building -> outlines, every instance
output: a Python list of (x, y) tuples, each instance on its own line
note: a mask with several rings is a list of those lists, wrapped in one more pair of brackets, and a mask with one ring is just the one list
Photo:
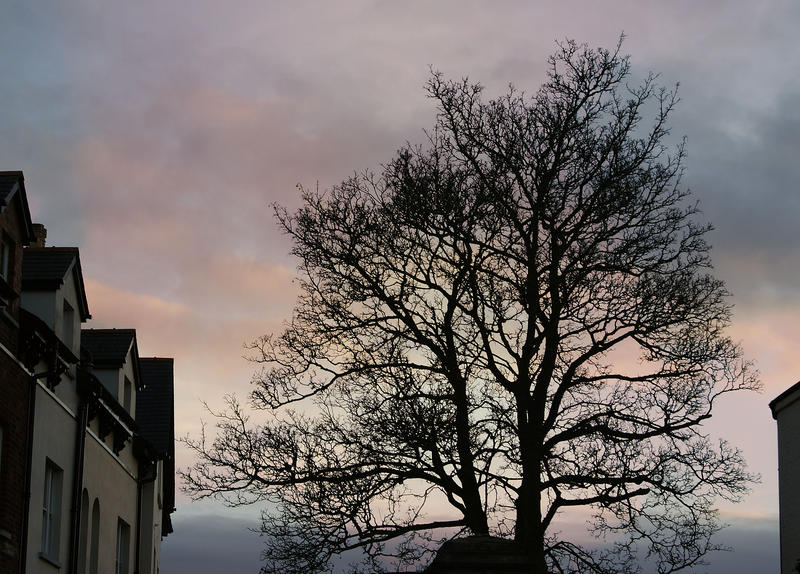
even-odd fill
[[(156, 574), (159, 570), (161, 539), (171, 532), (170, 514), (174, 509), (174, 445), (171, 359), (140, 359), (134, 329), (82, 329), (90, 317), (78, 248), (45, 246), (45, 228), (31, 224), (29, 237), (9, 232), (9, 259), (20, 276), (7, 286), (20, 285), (13, 303), (6, 304), (9, 316), (18, 317), (3, 351), (16, 371), (0, 371), (0, 402), (4, 405), (0, 420), (5, 438), (0, 456), (0, 484), (4, 496), (21, 491), (21, 516), (0, 524), (8, 549), (0, 566), (0, 572), (104, 574)], [(10, 212), (9, 219), (16, 219), (18, 229), (31, 220)], [(12, 416), (24, 412), (25, 434), (19, 431), (20, 423)], [(16, 193), (24, 196), (22, 174), (18, 173)], [(17, 457), (24, 451), (24, 471)], [(6, 406), (6, 397), (12, 399), (14, 407)]]
[(775, 398), (770, 404), (773, 417), (777, 420), (778, 434), (779, 490), (780, 533), (780, 561), (782, 574), (795, 574), (800, 572), (800, 491), (797, 487), (800, 482), (800, 381)]
[(770, 404), (773, 417), (777, 420), (778, 434), (779, 485), (780, 556), (781, 574), (800, 574), (800, 490), (798, 486), (800, 482), (800, 381), (774, 399)]
[(20, 298), (22, 287), (22, 249), (33, 240), (33, 229), (27, 202), (22, 172), (0, 172), (0, 572), (18, 572), (21, 563), (26, 511), (25, 501), (28, 481), (28, 413), (31, 396), (31, 378), (29, 370), (20, 362)]

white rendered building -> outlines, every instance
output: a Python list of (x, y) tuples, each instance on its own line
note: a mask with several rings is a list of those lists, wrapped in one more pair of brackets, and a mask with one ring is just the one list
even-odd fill
[(81, 329), (81, 324), (90, 318), (77, 248), (30, 247), (23, 251), (21, 359), (31, 373), (35, 396), (31, 416), (29, 500), (24, 544), (23, 573), (52, 574), (63, 572), (82, 574), (158, 574), (161, 539), (172, 531), (170, 514), (174, 509), (174, 446), (172, 404), (172, 359), (140, 359), (134, 329)]

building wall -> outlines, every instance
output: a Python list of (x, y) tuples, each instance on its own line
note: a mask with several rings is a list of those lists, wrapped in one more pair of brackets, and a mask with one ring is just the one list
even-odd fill
[[(0, 212), (0, 236), (11, 240), (17, 246), (12, 255), (8, 284), (0, 285), (9, 305), (0, 307), (0, 574), (17, 572), (24, 561), (27, 574), (72, 572), (71, 558), (76, 558), (79, 574), (112, 574), (117, 560), (117, 529), (120, 518), (129, 526), (127, 573), (133, 574), (137, 555), (141, 562), (138, 574), (155, 574), (160, 557), (162, 485), (163, 464), (159, 462), (157, 479), (144, 485), (142, 515), (137, 519), (140, 466), (151, 470), (152, 465), (135, 457), (130, 439), (119, 452), (114, 453), (114, 433), (127, 424), (112, 404), (106, 413), (102, 401), (112, 402), (110, 398), (82, 397), (78, 394), (76, 366), (72, 365), (53, 389), (47, 386), (48, 377), (36, 377), (49, 371), (44, 361), (29, 371), (20, 363), (20, 306), (37, 316), (70, 348), (74, 357), (67, 357), (69, 363), (80, 356), (82, 284), (77, 273), (70, 271), (60, 288), (49, 291), (22, 292), (22, 246), (27, 244), (30, 218), (23, 198), (18, 197)], [(58, 469), (60, 478), (60, 499), (57, 504), (58, 538), (57, 551), (42, 557), (43, 512), (48, 461)], [(136, 379), (133, 366), (135, 359), (130, 352), (123, 367), (102, 373), (103, 383), (123, 407), (126, 378), (132, 383), (129, 412), (133, 417), (136, 410)], [(104, 439), (100, 438), (99, 419), (96, 415), (84, 429), (79, 418), (85, 399), (90, 401), (89, 413), (103, 412), (114, 429)], [(76, 512), (81, 513), (74, 548), (72, 538)], [(79, 436), (84, 442), (83, 460), (76, 461)], [(138, 527), (142, 541), (142, 548), (136, 549)], [(35, 401), (35, 411), (28, 414), (32, 397)], [(65, 316), (65, 300), (72, 312)], [(131, 428), (121, 434), (129, 438)], [(82, 463), (80, 476), (75, 467)], [(16, 298), (11, 291), (22, 294)]]
[[(63, 342), (72, 341), (70, 350), (76, 357), (80, 357), (80, 332), (81, 324), (79, 316), (79, 296), (74, 281), (67, 281), (60, 289), (52, 291), (26, 291), (21, 295), (22, 307), (42, 319)], [(65, 300), (74, 311), (71, 324), (65, 324), (63, 311)], [(67, 332), (71, 330), (71, 338)]]
[(163, 461), (157, 461), (155, 479), (143, 484), (142, 498), (141, 544), (140, 549), (140, 574), (156, 574), (160, 563), (160, 544), (162, 532), (163, 478), (164, 465)]
[(129, 351), (125, 362), (121, 368), (94, 368), (93, 373), (117, 401), (121, 405), (123, 405), (124, 393), (124, 387), (126, 379), (131, 382), (131, 403), (129, 413), (131, 416), (135, 416), (136, 394), (136, 379), (134, 373), (132, 356), (130, 351)]
[(104, 369), (94, 368), (92, 372), (115, 399), (118, 397), (119, 385), (119, 377), (120, 379), (119, 369)]
[(55, 332), (56, 314), (56, 293), (52, 291), (25, 291), (21, 297), (22, 307), (37, 316)]
[[(61, 289), (57, 290), (55, 303), (56, 309), (54, 331), (65, 343), (71, 341), (70, 349), (76, 357), (80, 357), (80, 332), (81, 326), (79, 306), (79, 295), (74, 281), (67, 281)], [(71, 319), (71, 323), (66, 320), (63, 313), (64, 304), (65, 300), (73, 310)]]
[[(72, 491), (73, 487), (77, 423), (75, 411), (42, 384), (38, 382), (36, 386), (35, 425), (33, 440), (33, 457), (31, 463), (30, 501), (27, 548), (27, 574), (49, 574), (66, 571), (68, 565)], [(52, 461), (61, 471), (61, 494), (58, 553), (53, 562), (41, 557), (42, 523), (42, 513), (44, 502), (45, 476), (47, 460)], [(68, 383), (62, 383), (59, 387), (66, 388)]]
[[(88, 493), (91, 509), (95, 500), (99, 501), (100, 515), (98, 565), (98, 573), (115, 572), (117, 524), (120, 518), (130, 526), (128, 573), (133, 573), (137, 502), (137, 468), (130, 443), (116, 456), (110, 448), (110, 434), (106, 441), (101, 441), (97, 432), (97, 427), (90, 425), (85, 447), (84, 487)], [(91, 538), (91, 532), (86, 532), (86, 536)]]
[(779, 470), (779, 492), (781, 555), (781, 574), (796, 574), (795, 568), (800, 560), (800, 388), (793, 397), (789, 397), (777, 414)]
[[(0, 238), (5, 233), (14, 243), (16, 248), (11, 258), (12, 265), (9, 270), (9, 275), (11, 279), (11, 285), (18, 294), (21, 290), (22, 262), (22, 248), (25, 232), (21, 223), (24, 219), (24, 215), (20, 211), (17, 200), (11, 202), (0, 214)], [(17, 350), (17, 336), (19, 317), (19, 299), (10, 302), (9, 308), (0, 309), (0, 343), (15, 354)]]
[[(69, 566), (73, 487), (75, 476), (75, 453), (79, 429), (78, 414), (80, 399), (77, 391), (75, 367), (60, 376), (60, 383), (50, 390), (44, 382), (45, 378), (40, 378), (35, 384), (34, 426), (30, 482), (30, 498), (27, 547), (27, 572), (34, 574), (41, 573), (64, 572)], [(73, 324), (65, 324), (62, 311), (65, 298), (76, 310), (78, 297), (74, 281), (67, 281), (62, 288), (51, 292), (26, 293), (21, 304), (24, 308), (40, 316), (63, 342), (65, 329), (71, 330), (73, 337), (73, 353), (80, 349), (80, 321), (77, 314), (73, 314)], [(42, 557), (42, 526), (46, 468), (48, 459), (61, 470), (58, 557)], [(42, 361), (33, 370), (36, 376), (48, 371), (48, 365)]]
[[(23, 551), (22, 546), (25, 505), (27, 455), (28, 409), (31, 382), (29, 372), (18, 362), (19, 316), (19, 298), (9, 300), (9, 306), (0, 306), (0, 572), (14, 572), (18, 570)], [(12, 200), (0, 213), (0, 239), (4, 236), (14, 242), (15, 248), (10, 254), (8, 284), (18, 294), (21, 290), (22, 246), (27, 240), (23, 222), (26, 217), (19, 207), (20, 203)]]
[(0, 572), (16, 572), (21, 558), (25, 506), (26, 476), (28, 417), (27, 417), (31, 377), (24, 367), (3, 347), (0, 351), (0, 431), (2, 435), (0, 442)]
[[(35, 574), (65, 572), (69, 563), (72, 495), (75, 466), (75, 450), (78, 428), (77, 411), (42, 384), (37, 384), (36, 424), (33, 445), (35, 455), (32, 468), (30, 518), (28, 533), (27, 573)], [(80, 521), (84, 526), (79, 535), (79, 547), (86, 548), (83, 574), (90, 572), (93, 529), (97, 531), (97, 573), (111, 573), (115, 572), (117, 524), (120, 518), (130, 526), (128, 573), (134, 574), (134, 566), (138, 466), (130, 440), (118, 454), (113, 453), (113, 431), (101, 439), (99, 421), (95, 417), (86, 429), (82, 489), (86, 494), (88, 515)], [(44, 500), (45, 470), (48, 458), (62, 470), (60, 535), (58, 560), (54, 563), (41, 557), (42, 509)], [(74, 387), (74, 381), (66, 380), (55, 388), (65, 396)], [(91, 519), (91, 512), (97, 500), (99, 507), (99, 526), (95, 527)], [(70, 402), (77, 402), (77, 395)]]

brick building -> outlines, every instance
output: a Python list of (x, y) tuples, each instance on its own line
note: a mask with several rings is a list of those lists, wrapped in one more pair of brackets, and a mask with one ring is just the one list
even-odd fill
[(28, 469), (29, 404), (31, 399), (30, 373), (21, 362), (19, 341), (21, 337), (20, 322), (20, 298), (22, 287), (22, 250), (33, 238), (33, 230), (25, 191), (23, 174), (19, 172), (0, 172), (0, 572), (17, 572), (20, 568), (25, 528), (25, 505)]

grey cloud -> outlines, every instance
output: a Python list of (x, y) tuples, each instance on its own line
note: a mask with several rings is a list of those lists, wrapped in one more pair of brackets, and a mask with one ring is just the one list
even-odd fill
[[(745, 303), (769, 297), (785, 302), (800, 301), (800, 268), (787, 262), (800, 260), (800, 237), (797, 230), (800, 219), (800, 164), (796, 160), (800, 155), (800, 92), (781, 95), (776, 106), (755, 113), (741, 106), (739, 110), (740, 118), (751, 112), (745, 130), (732, 129), (720, 120), (715, 125), (712, 107), (700, 105), (689, 117), (694, 120), (689, 131), (689, 169), (686, 181), (701, 201), (701, 207), (716, 229), (711, 235), (716, 265), (740, 300)], [(705, 113), (706, 122), (702, 122), (698, 116)]]
[(779, 542), (777, 526), (777, 520), (762, 520), (753, 519), (738, 521), (720, 533), (716, 541), (732, 550), (719, 552), (709, 555), (709, 566), (704, 569), (709, 574), (748, 574), (756, 572), (777, 572), (779, 568)]
[[(200, 0), (192, 3), (147, 1), (113, 5), (98, 1), (48, 5), (40, 9), (16, 2), (4, 12), (4, 33), (0, 38), (0, 126), (3, 169), (25, 169), (34, 216), (49, 227), (51, 244), (80, 244), (85, 275), (110, 289), (96, 321), (138, 321), (143, 344), (178, 350), (185, 401), (215, 400), (234, 377), (245, 385), (249, 364), (237, 369), (242, 342), (290, 316), (288, 244), (273, 222), (269, 202), (297, 205), (296, 184), (331, 186), (357, 169), (376, 168), (407, 140), (421, 141), (435, 111), (422, 90), (430, 64), (454, 79), (466, 75), (487, 85), (487, 94), (502, 93), (509, 81), (531, 93), (539, 86), (554, 39), (570, 38), (611, 47), (623, 30), (635, 73), (661, 72), (665, 84), (681, 81), (683, 101), (675, 115), (674, 134), (688, 136), (687, 182), (717, 229), (711, 236), (717, 270), (751, 314), (767, 296), (800, 307), (797, 226), (799, 212), (800, 86), (794, 71), (800, 62), (800, 44), (794, 40), (800, 7), (794, 0), (728, 3), (725, 9), (687, 0), (665, 3), (506, 2), (503, 9), (481, 1), (403, 2), (362, 0), (311, 5), (288, 1), (220, 3)], [(165, 542), (163, 572), (256, 572), (260, 540), (222, 509), (203, 519), (178, 511), (175, 532)], [(716, 556), (711, 572), (769, 571), (777, 552), (773, 533), (739, 524), (722, 535), (738, 552)], [(124, 314), (119, 308), (120, 291), (150, 295), (191, 308), (191, 319), (144, 307), (134, 296)], [(759, 467), (774, 503), (774, 460)], [(261, 288), (241, 276), (260, 282), (265, 274), (276, 274), (275, 283)], [(181, 405), (181, 420), (203, 416), (188, 413), (190, 406)]]
[[(260, 565), (260, 552), (264, 541), (250, 529), (258, 527), (258, 520), (235, 515), (195, 515), (181, 516), (179, 511), (174, 517), (175, 532), (163, 542), (162, 572), (191, 572), (195, 574), (216, 574), (220, 572), (257, 572)], [(693, 570), (710, 574), (750, 574), (754, 572), (773, 572), (778, 570), (778, 539), (777, 526), (774, 520), (755, 519), (747, 520), (739, 519), (719, 535), (717, 542), (735, 550), (710, 554), (710, 565)], [(337, 574), (342, 574), (346, 571), (342, 566)]]
[(248, 529), (259, 526), (257, 522), (218, 514), (200, 515), (182, 517), (179, 510), (173, 517), (174, 532), (162, 542), (161, 572), (170, 573), (217, 574), (226, 572), (235, 573), (257, 573), (260, 567), (260, 541), (258, 536)]

